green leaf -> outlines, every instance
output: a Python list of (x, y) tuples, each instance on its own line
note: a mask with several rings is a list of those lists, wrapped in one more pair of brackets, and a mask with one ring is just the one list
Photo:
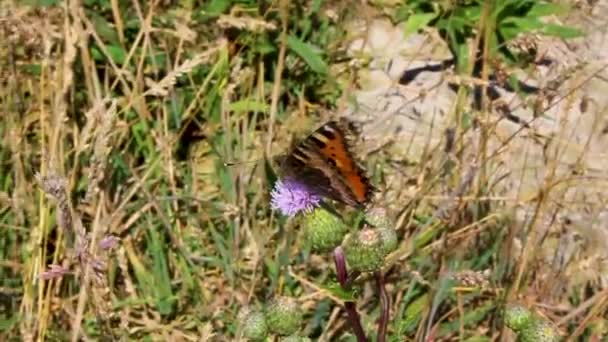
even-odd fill
[(27, 63), (22, 65), (21, 64), (20, 68), (24, 73), (28, 73), (37, 76), (41, 75), (42, 71), (42, 67), (41, 64), (35, 63)]
[(413, 332), (418, 325), (422, 317), (422, 313), (425, 309), (429, 305), (428, 300), (429, 299), (428, 294), (423, 294), (415, 300), (413, 302), (409, 303), (402, 316), (398, 323), (398, 329), (397, 329), (400, 334), (405, 334)]
[(304, 38), (308, 37), (309, 33), (315, 29), (318, 29), (318, 25), (313, 28), (313, 24), (310, 18), (306, 17), (305, 17), (298, 22), (298, 26), (300, 30), (300, 37)]
[[(115, 63), (119, 66), (123, 65), (127, 55), (126, 51), (119, 46), (115, 45), (105, 45), (106, 51), (109, 56), (113, 61)], [(92, 55), (95, 60), (103, 62), (107, 61), (106, 56), (98, 47), (94, 47), (90, 50)]]
[[(476, 309), (471, 311), (467, 311), (461, 319), (465, 327), (473, 327), (478, 325), (491, 311), (495, 309), (495, 305), (491, 302), (487, 302), (485, 305)], [(442, 324), (440, 325), (438, 337), (447, 335), (458, 331), (460, 327), (461, 322), (460, 318), (451, 322)]]
[(4, 315), (0, 317), (0, 331), (8, 331), (14, 328), (19, 321), (20, 317), (18, 313), (14, 313), (14, 315), (7, 318)]
[(142, 299), (147, 302), (148, 297), (151, 297), (152, 295), (154, 283), (152, 276), (148, 271), (147, 265), (145, 265), (139, 256), (134, 253), (128, 253), (129, 261), (135, 277), (137, 286), (140, 290), (145, 298), (146, 299)]
[(510, 24), (508, 25), (502, 25), (502, 26), (498, 28), (498, 31), (505, 41), (508, 41), (515, 38), (520, 31), (519, 30), (514, 24)]
[(147, 65), (148, 65), (158, 71), (164, 71), (166, 70), (167, 62), (167, 54), (163, 51), (152, 49), (150, 49), (151, 53), (146, 55), (145, 60)]
[(219, 15), (223, 13), (229, 8), (231, 4), (231, 0), (211, 0), (205, 7), (203, 11), (204, 15), (211, 17), (219, 16)]
[[(222, 166), (217, 169), (219, 184), (220, 182), (221, 189), (227, 201), (232, 202), (236, 201), (236, 192), (235, 185), (232, 179), (231, 173), (226, 166)], [(224, 140), (223, 135), (222, 137), (217, 140)]]
[(466, 111), (462, 113), (460, 125), (462, 130), (465, 131), (469, 130), (473, 125), (474, 120), (472, 112)]
[(554, 3), (544, 3), (536, 2), (527, 14), (527, 16), (537, 17), (541, 17), (545, 16), (552, 15), (568, 14), (571, 8), (571, 6)]
[(465, 7), (460, 9), (457, 13), (458, 13), (463, 17), (470, 22), (469, 26), (476, 26), (480, 19), (482, 14), (482, 7), (480, 6), (473, 6), (471, 7)]
[(404, 25), (404, 34), (406, 37), (416, 32), (427, 25), (430, 22), (438, 16), (434, 13), (418, 13), (410, 16)]
[(426, 229), (422, 231), (414, 237), (414, 245), (416, 249), (422, 248), (431, 242), (436, 236), (442, 232), (445, 227), (437, 220), (437, 224), (432, 224)]
[(553, 24), (546, 24), (541, 31), (544, 34), (554, 36), (566, 39), (569, 38), (574, 38), (582, 36), (585, 33), (575, 28)]
[(244, 100), (233, 102), (228, 105), (228, 110), (232, 111), (236, 113), (249, 112), (260, 112), (265, 113), (269, 108), (268, 104), (254, 100), (249, 100)]
[(514, 89), (516, 93), (522, 94), (518, 77), (514, 74), (511, 74), (507, 79), (508, 84)]
[(23, 0), (22, 5), (26, 5), (36, 7), (48, 7), (57, 5), (61, 2), (58, 0)]
[(255, 41), (253, 45), (255, 50), (258, 54), (263, 55), (274, 53), (277, 49), (275, 45), (271, 43), (266, 35), (260, 35)]
[(104, 42), (109, 43), (113, 45), (118, 45), (120, 41), (119, 42), (119, 37), (116, 31), (114, 26), (109, 23), (104, 17), (92, 11), (86, 13), (91, 19), (91, 21), (95, 29), (95, 32), (101, 37)]
[(473, 336), (464, 340), (463, 342), (491, 342), (492, 340), (491, 338), (484, 336)]
[(529, 32), (542, 29), (545, 24), (538, 19), (533, 17), (520, 18), (510, 17), (512, 18), (507, 18), (501, 22), (501, 26), (504, 24), (513, 24), (520, 29), (520, 33)]
[(398, 22), (399, 23), (407, 20), (411, 14), (412, 10), (410, 8), (406, 3), (402, 5), (395, 9), (397, 10), (392, 11), (392, 18), (394, 22)]
[(469, 50), (467, 45), (465, 44), (460, 44), (455, 47), (455, 49), (458, 59), (457, 71), (460, 73), (465, 72), (469, 66)]
[(320, 11), (322, 3), (322, 0), (313, 0), (312, 4), (310, 7), (310, 14), (316, 14)]
[(153, 268), (152, 270), (154, 295), (157, 308), (160, 314), (165, 316), (169, 315), (173, 312), (177, 297), (172, 293), (171, 277), (169, 272), (169, 268), (167, 263), (166, 248), (163, 237), (162, 238), (158, 231), (158, 227), (154, 227), (152, 223), (149, 226), (149, 232), (148, 247), (153, 260)]
[(459, 24), (463, 26), (472, 27), (477, 26), (479, 21), (482, 14), (482, 10), (481, 6), (475, 6), (471, 7), (456, 7), (451, 14), (446, 20), (450, 21), (450, 23), (457, 21), (461, 23)]
[(302, 58), (314, 72), (322, 74), (327, 74), (329, 68), (321, 56), (319, 48), (307, 43), (292, 35), (287, 37), (287, 44), (290, 50), (292, 51)]
[(337, 282), (333, 282), (329, 284), (322, 287), (336, 297), (344, 301), (356, 301), (359, 290), (353, 287), (349, 290), (342, 288)]

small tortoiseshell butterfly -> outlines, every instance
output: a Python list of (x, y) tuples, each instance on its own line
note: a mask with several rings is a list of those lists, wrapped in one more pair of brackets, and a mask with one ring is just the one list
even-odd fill
[(356, 208), (363, 208), (370, 200), (373, 192), (373, 188), (363, 170), (356, 162), (350, 150), (351, 142), (356, 134), (353, 125), (345, 119), (326, 123), (294, 147), (291, 153), (283, 159), (282, 168), (286, 176), (297, 180), (318, 194)]

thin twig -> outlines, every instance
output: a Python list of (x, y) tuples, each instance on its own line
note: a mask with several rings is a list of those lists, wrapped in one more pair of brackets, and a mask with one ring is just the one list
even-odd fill
[(268, 132), (265, 152), (266, 156), (270, 156), (274, 127), (274, 123), (277, 111), (280, 94), (282, 74), (285, 64), (285, 59), (287, 44), (287, 34), (288, 14), (287, 10), (288, 2), (284, 1), (280, 1), (280, 9), (282, 25), (282, 31), (280, 37), (280, 46), (278, 58), (274, 76), (274, 83), (272, 92), (268, 126)]
[(378, 330), (377, 339), (378, 342), (385, 342), (387, 333), (387, 327), (390, 314), (390, 297), (389, 297), (385, 287), (385, 280), (383, 272), (376, 272), (376, 278), (377, 284), (380, 297), (381, 309), (381, 313)]

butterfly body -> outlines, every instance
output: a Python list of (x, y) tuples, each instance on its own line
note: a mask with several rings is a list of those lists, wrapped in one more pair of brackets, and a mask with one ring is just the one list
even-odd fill
[(373, 188), (363, 170), (356, 162), (350, 150), (350, 140), (354, 134), (353, 130), (345, 120), (326, 123), (293, 148), (292, 152), (283, 160), (282, 166), (285, 176), (299, 181), (318, 194), (357, 208), (364, 207), (369, 201), (373, 192)]

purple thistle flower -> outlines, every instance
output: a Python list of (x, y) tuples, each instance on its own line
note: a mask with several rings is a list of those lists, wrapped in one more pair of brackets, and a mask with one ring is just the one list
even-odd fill
[(293, 216), (301, 211), (310, 212), (320, 204), (321, 197), (304, 184), (293, 179), (288, 178), (277, 181), (273, 190), (271, 193), (271, 207), (275, 210), (280, 210), (285, 216)]

